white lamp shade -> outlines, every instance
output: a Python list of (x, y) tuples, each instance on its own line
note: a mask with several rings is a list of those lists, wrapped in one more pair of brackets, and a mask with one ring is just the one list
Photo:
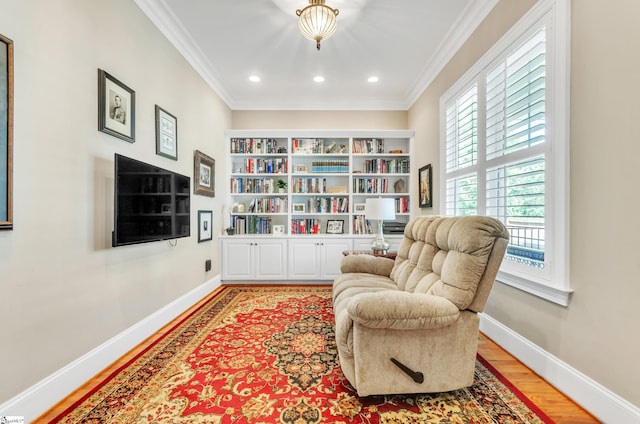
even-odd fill
[(380, 220), (392, 220), (396, 218), (395, 211), (395, 200), (392, 198), (370, 198), (365, 200), (365, 216), (367, 219)]

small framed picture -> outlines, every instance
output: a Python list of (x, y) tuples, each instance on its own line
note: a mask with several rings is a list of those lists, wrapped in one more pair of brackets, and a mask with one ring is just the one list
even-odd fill
[(204, 211), (200, 210), (202, 211), (198, 211), (198, 242), (208, 241), (212, 240), (212, 211)]
[(272, 230), (273, 234), (276, 235), (284, 235), (284, 230), (285, 226), (283, 225), (273, 225)]
[(327, 223), (326, 233), (329, 234), (343, 234), (343, 229), (344, 221), (342, 220), (328, 220)]
[(419, 169), (419, 207), (422, 208), (432, 207), (432, 168), (431, 164), (429, 164)]
[(132, 143), (135, 141), (135, 91), (134, 91), (102, 69), (98, 69), (98, 130)]
[(293, 203), (292, 208), (293, 206), (293, 213), (305, 213), (306, 209), (305, 204), (303, 203)]
[(200, 195), (211, 197), (215, 197), (215, 160), (200, 151), (196, 150), (194, 154), (194, 193)]
[(159, 106), (155, 105), (156, 137), (156, 154), (175, 160), (178, 160), (177, 143), (177, 118), (163, 109)]
[(359, 204), (354, 204), (354, 213), (359, 214), (364, 214), (365, 212), (365, 204), (363, 203), (357, 203)]
[(299, 174), (304, 174), (308, 173), (308, 166), (305, 164), (298, 164), (294, 166), (294, 173)]

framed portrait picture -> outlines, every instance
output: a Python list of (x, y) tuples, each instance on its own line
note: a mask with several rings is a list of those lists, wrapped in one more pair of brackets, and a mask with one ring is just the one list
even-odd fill
[(156, 154), (175, 160), (178, 160), (177, 141), (177, 118), (157, 105), (155, 105), (156, 140)]
[(194, 193), (200, 195), (215, 197), (215, 160), (200, 151), (196, 150), (194, 154)]
[(329, 234), (343, 234), (343, 229), (344, 221), (342, 220), (328, 220), (327, 223), (326, 233)]
[(306, 209), (305, 204), (303, 203), (293, 203), (292, 207), (293, 213), (305, 213)]
[(98, 69), (98, 130), (132, 143), (135, 141), (135, 92), (117, 79), (102, 69)]
[(419, 169), (419, 207), (422, 208), (432, 207), (432, 168), (431, 164), (429, 164)]
[(208, 241), (212, 240), (212, 211), (207, 211), (200, 210), (198, 213), (198, 242)]
[(12, 163), (13, 151), (13, 84), (14, 80), (13, 71), (13, 42), (0, 34), (0, 229), (9, 230), (13, 228), (12, 207), (12, 201), (13, 185), (12, 181), (13, 167)]
[(356, 203), (358, 204), (354, 204), (354, 213), (359, 214), (364, 214), (365, 212), (365, 203)]

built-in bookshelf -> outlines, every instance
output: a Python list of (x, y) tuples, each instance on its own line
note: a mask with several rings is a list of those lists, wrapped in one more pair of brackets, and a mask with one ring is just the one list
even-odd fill
[[(413, 131), (244, 131), (226, 131), (229, 155), (229, 195), (228, 204), (230, 225), (235, 229), (235, 234), (276, 234), (285, 236), (312, 235), (358, 235), (375, 233), (378, 226), (367, 221), (364, 215), (364, 205), (368, 197), (389, 197), (396, 201), (396, 221), (401, 224), (410, 220), (410, 150), (413, 139)], [(286, 183), (285, 189), (278, 189), (282, 183)]]

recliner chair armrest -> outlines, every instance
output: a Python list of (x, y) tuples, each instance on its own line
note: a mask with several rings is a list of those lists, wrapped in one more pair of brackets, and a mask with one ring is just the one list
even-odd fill
[(395, 262), (393, 259), (364, 254), (355, 254), (346, 256), (342, 259), (341, 266), (341, 273), (369, 273), (389, 277)]
[(380, 328), (406, 330), (417, 329), (432, 329), (445, 327), (454, 323), (460, 315), (460, 311), (457, 306), (445, 298), (426, 294), (389, 290), (372, 293), (362, 293), (354, 296), (348, 306), (348, 313), (354, 322), (370, 328)]

